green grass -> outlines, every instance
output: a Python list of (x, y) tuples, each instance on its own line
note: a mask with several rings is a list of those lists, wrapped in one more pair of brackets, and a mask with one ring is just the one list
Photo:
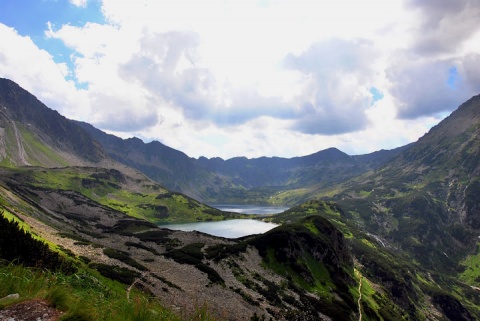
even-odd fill
[(64, 312), (61, 320), (110, 321), (137, 321), (163, 320), (178, 321), (183, 320), (202, 321), (215, 320), (204, 306), (199, 307), (194, 314), (183, 317), (175, 314), (164, 307), (157, 301), (138, 291), (132, 291), (128, 301), (126, 295), (126, 287), (117, 282), (112, 281), (99, 275), (95, 272), (86, 269), (72, 275), (66, 276), (62, 274), (36, 270), (11, 264), (0, 266), (0, 297), (4, 297), (9, 294), (16, 293), (20, 294), (20, 299), (1, 302), (0, 309), (17, 302), (33, 299), (43, 299), (47, 301), (53, 306)]
[(480, 287), (480, 242), (477, 246), (477, 251), (475, 254), (467, 256), (467, 257), (461, 264), (465, 269), (459, 276), (460, 280), (472, 286)]
[[(17, 222), (19, 227), (25, 231), (30, 233), (31, 237), (35, 239), (41, 241), (45, 243), (53, 250), (58, 250), (58, 246), (55, 244), (43, 238), (35, 233), (32, 232), (30, 226), (18, 217), (12, 213), (7, 209), (4, 207), (0, 206), (0, 216), (2, 216), (6, 218), (6, 219), (10, 221)], [(0, 199), (1, 201), (1, 196)]]
[[(145, 219), (155, 223), (176, 223), (202, 221), (217, 221), (235, 218), (251, 218), (251, 215), (227, 213), (210, 207), (179, 193), (171, 193), (157, 185), (146, 180), (143, 185), (135, 181), (136, 189), (130, 191), (128, 181), (132, 179), (114, 170), (88, 168), (70, 167), (70, 168), (34, 170), (24, 171), (23, 175), (28, 175), (33, 180), (32, 185), (44, 188), (63, 190), (73, 190), (101, 204), (122, 212), (133, 217)], [(138, 190), (138, 186), (142, 186), (141, 191)]]
[[(9, 210), (5, 208), (1, 208), (0, 210), (3, 216), (10, 221), (12, 221), (17, 222), (20, 228), (28, 232), (30, 232), (30, 226), (23, 221), (24, 220), (19, 219), (16, 215), (12, 214)], [(33, 235), (31, 236), (35, 237), (35, 235)]]
[(16, 140), (15, 135), (12, 128), (8, 125), (5, 129), (4, 134), (4, 140), (7, 142), (13, 142), (10, 144), (6, 144), (6, 157), (4, 158), (0, 164), (7, 167), (12, 167), (16, 165), (12, 162), (11, 155), (18, 155)]

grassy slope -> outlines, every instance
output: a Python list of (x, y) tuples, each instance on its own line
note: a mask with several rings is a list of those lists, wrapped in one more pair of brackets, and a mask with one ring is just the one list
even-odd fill
[[(61, 268), (55, 271), (42, 268), (33, 268), (15, 264), (16, 261), (10, 262), (4, 261), (0, 255), (0, 299), (10, 294), (19, 293), (19, 299), (0, 300), (0, 309), (5, 308), (14, 303), (35, 299), (44, 299), (52, 306), (63, 311), (62, 320), (113, 320), (169, 320), (173, 321), (188, 320), (214, 320), (205, 307), (199, 307), (192, 316), (180, 316), (163, 307), (158, 301), (139, 291), (134, 288), (127, 297), (127, 286), (118, 282), (105, 277), (74, 258), (67, 257), (62, 253), (58, 254), (74, 268), (68, 268), (68, 272)], [(2, 210), (2, 216), (10, 221), (15, 221), (20, 223), (19, 227), (23, 230), (29, 230), (29, 226), (20, 220), (13, 214)], [(32, 234), (26, 233), (24, 238), (29, 239)]]
[(25, 159), (30, 165), (47, 166), (69, 166), (69, 161), (65, 157), (47, 145), (33, 133), (22, 125), (21, 123), (15, 122), (15, 129), (11, 126), (6, 126), (4, 133), (5, 144), (6, 148), (5, 153), (6, 153), (5, 157), (0, 161), (0, 165), (12, 167), (16, 166), (15, 161), (12, 159), (13, 155), (18, 155), (20, 153), (16, 135), (18, 135), (18, 139), (21, 143), (25, 154)]
[[(339, 205), (333, 202), (315, 201), (310, 201), (301, 205), (288, 210), (270, 219), (278, 223), (291, 222), (300, 222), (311, 231), (315, 233), (315, 227), (304, 218), (310, 215), (318, 215), (326, 218), (341, 231), (350, 245), (355, 263), (355, 272), (354, 276), (358, 283), (361, 277), (363, 282), (362, 295), (362, 306), (364, 311), (368, 311), (367, 316), (377, 316), (379, 320), (395, 320), (406, 319), (423, 320), (431, 316), (432, 304), (439, 310), (447, 310), (457, 302), (461, 302), (476, 318), (480, 317), (480, 302), (478, 291), (461, 282), (451, 275), (446, 275), (433, 271), (424, 269), (401, 251), (390, 246), (379, 238), (363, 232), (360, 226), (347, 219), (350, 213), (345, 213)], [(466, 267), (460, 280), (470, 284), (478, 284), (479, 270), (478, 251), (473, 255), (469, 256), (462, 264)], [(431, 303), (439, 297), (446, 300), (437, 300), (442, 303)], [(399, 311), (398, 306), (404, 309)]]
[(69, 167), (52, 169), (26, 168), (12, 170), (13, 176), (15, 172), (23, 174), (20, 183), (49, 189), (72, 190), (78, 192), (103, 205), (107, 206), (131, 216), (148, 220), (157, 223), (172, 223), (202, 221), (215, 221), (234, 218), (245, 218), (250, 216), (220, 211), (196, 201), (182, 194), (169, 192), (160, 186), (145, 178), (143, 179), (133, 178), (123, 174), (116, 170), (111, 170), (96, 168)]

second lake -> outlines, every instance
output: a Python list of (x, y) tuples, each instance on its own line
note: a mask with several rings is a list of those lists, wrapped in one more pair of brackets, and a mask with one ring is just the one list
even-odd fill
[[(160, 227), (173, 230), (188, 231), (197, 231), (220, 237), (232, 238), (236, 238), (249, 235), (264, 233), (279, 225), (268, 223), (251, 219), (234, 219), (232, 220), (210, 222), (199, 222), (176, 224), (170, 224), (160, 225)], [(251, 214), (274, 214), (282, 212), (289, 208), (286, 207), (274, 206), (248, 205), (213, 204), (215, 205), (209, 205), (224, 211)]]

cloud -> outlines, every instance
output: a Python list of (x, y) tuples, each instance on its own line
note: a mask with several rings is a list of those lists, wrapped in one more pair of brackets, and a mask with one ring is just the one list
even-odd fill
[(460, 89), (455, 86), (449, 86), (448, 82), (449, 78), (449, 71), (454, 65), (454, 61), (450, 60), (433, 60), (417, 61), (411, 58), (408, 54), (404, 54), (391, 63), (391, 67), (387, 71), (387, 76), (393, 84), (390, 93), (396, 98), (398, 117), (404, 119), (412, 119), (423, 116), (437, 114), (441, 112), (453, 110), (458, 104), (460, 98), (457, 94)]
[(480, 92), (480, 77), (478, 76), (480, 60), (480, 54), (468, 54), (464, 56), (442, 59), (428, 58), (420, 59), (411, 53), (403, 52), (396, 55), (391, 62), (386, 74), (391, 83), (390, 92), (395, 99), (398, 117), (402, 119), (413, 119), (426, 116), (434, 116), (444, 112), (450, 112), (457, 108), (461, 103)]
[[(358, 153), (393, 147), (414, 140), (446, 113), (480, 91), (479, 0), (368, 0), (364, 2), (341, 0), (327, 4), (305, 0), (299, 2), (271, 1), (262, 6), (257, 0), (200, 2), (181, 0), (168, 3), (154, 0), (129, 1), (103, 0), (97, 3), (77, 0), (74, 5), (87, 5), (87, 9), (78, 9), (66, 1), (68, 9), (85, 14), (81, 20), (69, 22), (69, 15), (40, 23), (46, 28), (42, 42), (32, 33), (31, 38), (20, 35), (13, 29), (0, 25), (0, 76), (13, 79), (51, 107), (72, 118), (86, 121), (123, 137), (135, 135), (149, 140), (157, 139), (192, 156), (299, 156), (334, 146), (346, 151)], [(63, 44), (59, 60), (58, 41)], [(94, 11), (97, 17), (91, 21), (89, 14)]]
[(74, 117), (82, 105), (85, 110), (88, 110), (88, 103), (84, 91), (77, 89), (72, 81), (65, 80), (69, 73), (66, 65), (62, 63), (57, 64), (48, 52), (37, 47), (30, 37), (19, 35), (15, 30), (0, 23), (0, 37), (2, 40), (0, 44), (0, 77), (8, 78), (16, 82), (22, 87), (37, 96), (37, 98), (51, 108), (57, 110), (64, 115), (68, 117)]
[(140, 51), (133, 55), (129, 61), (119, 67), (119, 74), (126, 80), (139, 82), (143, 88), (147, 88), (150, 94), (164, 100), (180, 109), (186, 118), (195, 121), (210, 121), (219, 126), (225, 126), (241, 124), (260, 116), (268, 116), (282, 118), (292, 117), (291, 108), (278, 97), (267, 97), (254, 90), (246, 88), (220, 88), (215, 77), (210, 70), (202, 66), (197, 51), (199, 40), (198, 35), (192, 32), (176, 32), (145, 34), (140, 41)]
[(409, 0), (407, 4), (409, 8), (420, 10), (420, 16), (419, 25), (414, 37), (413, 51), (421, 54), (448, 53), (458, 51), (464, 42), (480, 31), (480, 26), (478, 22), (480, 19), (480, 2), (477, 0)]
[(451, 112), (463, 102), (480, 91), (478, 72), (478, 45), (480, 30), (480, 2), (476, 0), (408, 0), (407, 7), (411, 10), (416, 10), (418, 14), (416, 22), (410, 28), (411, 46), (393, 52), (390, 57), (385, 72), (390, 85), (389, 92), (395, 99), (398, 117), (402, 119), (412, 119), (428, 116), (438, 116), (446, 112)]
[[(101, 113), (97, 113), (93, 116), (91, 121), (98, 127), (108, 130), (120, 132), (133, 132), (147, 129), (147, 128), (156, 124), (160, 121), (155, 108), (155, 105), (147, 100), (136, 97), (133, 100), (132, 97), (114, 95), (116, 96), (106, 95), (95, 91), (91, 96), (93, 106), (103, 111)], [(140, 104), (144, 108), (138, 108)]]
[(459, 73), (463, 76), (463, 81), (468, 91), (468, 94), (473, 95), (480, 93), (480, 53), (471, 53), (466, 55), (459, 65)]
[(360, 40), (350, 41), (338, 39), (332, 39), (316, 43), (299, 55), (290, 54), (286, 56), (284, 63), (286, 67), (298, 71), (303, 75), (305, 83), (304, 90), (297, 99), (300, 107), (298, 119), (291, 128), (303, 133), (331, 135), (357, 131), (365, 128), (369, 122), (364, 111), (370, 106), (369, 91), (372, 85), (374, 71), (371, 67), (376, 59), (377, 54), (373, 45), (370, 41)]
[(87, 0), (69, 0), (71, 4), (73, 4), (75, 6), (79, 7), (83, 7), (83, 8), (87, 6)]

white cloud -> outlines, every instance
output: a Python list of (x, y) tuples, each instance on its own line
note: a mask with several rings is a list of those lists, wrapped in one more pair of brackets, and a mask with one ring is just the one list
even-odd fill
[(20, 36), (15, 30), (0, 23), (0, 60), (0, 76), (14, 81), (24, 88), (37, 96), (37, 98), (50, 107), (57, 110), (67, 117), (75, 117), (83, 107), (88, 108), (88, 101), (85, 94), (82, 90), (77, 90), (74, 83), (65, 79), (68, 73), (67, 67), (64, 63), (56, 64), (49, 53), (44, 50), (39, 49), (28, 36)]
[[(89, 122), (123, 137), (134, 135), (150, 140), (156, 139), (191, 156), (293, 156), (309, 154), (333, 146), (351, 153), (361, 153), (398, 146), (412, 141), (427, 131), (440, 115), (451, 110), (480, 90), (480, 62), (479, 7), (476, 0), (442, 1), (392, 0), (340, 1), (328, 2), (305, 0), (294, 1), (220, 0), (195, 1), (181, 0), (168, 2), (152, 0), (131, 1), (103, 0), (102, 8), (107, 24), (89, 22), (82, 26), (48, 24), (45, 36), (53, 41), (61, 41), (72, 50), (73, 69), (53, 61), (52, 54), (39, 49), (30, 38), (21, 36), (12, 29), (0, 25), (0, 76), (11, 78), (66, 116)], [(384, 94), (383, 100), (374, 101), (370, 90), (373, 86)], [(87, 6), (87, 1), (71, 1), (76, 6)]]
[(73, 6), (81, 7), (85, 7), (87, 6), (87, 2), (89, 1), (85, 0), (69, 0), (71, 4), (75, 5)]

